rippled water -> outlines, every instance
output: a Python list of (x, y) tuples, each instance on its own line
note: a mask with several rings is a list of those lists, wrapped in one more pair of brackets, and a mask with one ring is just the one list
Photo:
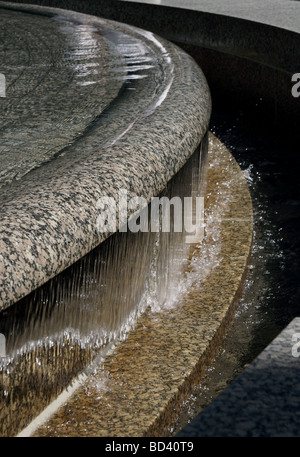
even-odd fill
[(258, 126), (249, 120), (244, 113), (239, 113), (235, 116), (226, 112), (214, 112), (211, 123), (211, 129), (232, 153), (245, 173), (253, 201), (254, 213), (254, 235), (252, 252), (244, 285), (244, 289), (239, 306), (223, 347), (212, 365), (208, 368), (206, 376), (202, 383), (197, 386), (185, 404), (183, 414), (169, 434), (174, 435), (189, 421), (214, 399), (280, 332), (293, 318), (300, 316), (300, 289), (299, 285), (300, 261), (300, 200), (299, 159), (298, 146), (286, 136), (264, 130), (264, 125)]
[[(100, 154), (125, 134), (142, 118), (149, 116), (163, 102), (173, 81), (172, 66), (167, 49), (149, 32), (137, 32), (128, 26), (122, 28), (100, 19), (79, 23), (75, 13), (70, 12), (67, 16), (34, 14), (8, 10), (0, 8), (0, 74), (5, 76), (6, 97), (0, 97), (0, 131), (1, 137), (0, 152), (2, 160), (0, 172), (0, 188), (4, 188), (9, 184), (22, 179), (30, 172), (43, 166), (42, 176), (37, 170), (34, 180), (45, 179), (45, 173), (59, 173), (92, 154), (97, 147)], [(50, 169), (44, 166), (50, 162)]]

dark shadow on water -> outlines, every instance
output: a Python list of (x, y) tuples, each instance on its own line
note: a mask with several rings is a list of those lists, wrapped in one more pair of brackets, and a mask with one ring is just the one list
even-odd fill
[(282, 132), (265, 130), (263, 122), (255, 123), (244, 113), (215, 111), (212, 116), (210, 130), (225, 144), (244, 171), (248, 181), (254, 208), (254, 237), (251, 257), (240, 304), (223, 346), (206, 375), (202, 383), (196, 387), (184, 406), (184, 411), (174, 428), (169, 433), (173, 436), (225, 389), (243, 370), (289, 323), (293, 318), (300, 316), (300, 288), (299, 284), (300, 260), (300, 181), (299, 176), (300, 166), (299, 147), (297, 143)]

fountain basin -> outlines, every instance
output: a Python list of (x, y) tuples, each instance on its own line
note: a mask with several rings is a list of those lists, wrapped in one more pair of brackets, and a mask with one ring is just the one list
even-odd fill
[[(175, 41), (192, 53), (203, 66), (211, 84), (214, 102), (218, 104), (227, 100), (234, 109), (245, 104), (254, 114), (262, 117), (266, 123), (284, 128), (293, 135), (296, 131), (299, 108), (298, 100), (291, 96), (291, 76), (298, 71), (297, 65), (299, 49), (299, 31), (297, 23), (297, 10), (298, 6), (296, 2), (286, 2), (279, 7), (279, 2), (270, 2), (271, 10), (276, 3), (274, 16), (269, 14), (268, 5), (264, 8), (264, 18), (259, 9), (242, 7), (238, 10), (234, 3), (228, 6), (216, 5), (203, 8), (204, 2), (202, 2), (202, 11), (191, 11), (186, 8), (172, 8), (169, 1), (163, 1), (161, 6), (141, 5), (136, 2), (123, 2), (122, 9), (119, 2), (104, 2), (87, 5), (74, 1), (71, 6), (77, 9), (89, 8), (91, 12), (145, 27)], [(69, 419), (76, 417), (76, 400), (80, 406), (77, 395), (70, 404), (64, 407), (53, 422), (42, 430), (41, 434), (63, 434), (66, 418), (70, 412)], [(105, 428), (111, 419), (110, 413), (100, 432), (96, 421), (92, 420), (90, 433), (121, 433), (119, 427)], [(103, 398), (103, 378), (99, 378), (95, 396), (91, 395), (90, 407), (95, 408), (96, 398)], [(153, 421), (148, 423), (144, 433), (163, 433), (164, 428), (152, 427)], [(83, 433), (74, 420), (74, 428), (69, 428), (70, 434)], [(293, 13), (288, 21), (282, 12), (285, 10)], [(161, 409), (157, 417), (168, 417)], [(216, 61), (223, 71), (215, 72)], [(129, 433), (140, 433), (133, 428)], [(125, 407), (125, 419), (129, 416)], [(89, 423), (89, 418), (85, 417), (85, 423)], [(160, 425), (165, 421), (157, 419)], [(164, 11), (167, 15), (160, 14), (159, 11)], [(186, 28), (188, 22), (192, 27)], [(211, 354), (207, 362), (212, 360)], [(148, 397), (148, 404), (152, 401)], [(283, 41), (287, 46), (282, 46)], [(251, 6), (257, 2), (251, 2)], [(147, 413), (142, 420), (146, 419)]]
[[(154, 313), (149, 309), (140, 317), (135, 327), (128, 334), (126, 340), (113, 347), (99, 357), (51, 404), (42, 413), (20, 432), (19, 436), (52, 437), (143, 437), (167, 436), (180, 412), (181, 406), (193, 387), (203, 376), (207, 367), (219, 349), (238, 305), (241, 287), (252, 244), (253, 224), (252, 203), (245, 176), (225, 146), (211, 134), (209, 140), (207, 182), (207, 190), (205, 199), (206, 219), (206, 236), (194, 255), (188, 269), (192, 279), (189, 289), (175, 307)], [(211, 252), (212, 236), (216, 236), (216, 252)], [(218, 233), (213, 235), (215, 228)]]
[[(194, 61), (180, 49), (148, 32), (114, 22), (63, 10), (30, 6), (16, 7), (10, 4), (1, 3), (2, 29), (14, 30), (14, 40), (8, 32), (4, 49), (10, 49), (13, 59), (1, 67), (7, 85), (6, 97), (1, 100), (3, 115), (1, 152), (3, 163), (0, 185), (2, 218), (1, 233), (1, 330), (7, 337), (7, 347), (3, 349), (1, 339), (1, 358), (2, 410), (3, 417), (1, 433), (5, 437), (17, 433), (35, 417), (49, 402), (94, 356), (82, 340), (66, 344), (65, 336), (57, 343), (52, 341), (53, 333), (44, 334), (43, 323), (57, 306), (61, 303), (59, 287), (50, 282), (113, 235), (121, 225), (107, 231), (98, 231), (99, 200), (103, 198), (118, 201), (120, 189), (127, 192), (128, 198), (141, 197), (148, 203), (152, 197), (161, 193), (199, 147), (207, 131), (211, 109), (210, 93), (203, 73)], [(66, 315), (66, 299), (62, 306), (61, 315), (56, 319), (55, 336), (65, 324), (72, 327), (75, 308)], [(110, 318), (117, 328), (124, 301), (122, 296), (117, 301), (120, 309), (111, 306)], [(38, 298), (40, 308), (36, 308), (34, 293), (45, 283), (50, 285), (51, 305), (43, 290)], [(9, 316), (12, 308), (20, 318), (16, 324)], [(82, 314), (88, 314), (92, 305), (89, 301)], [(85, 302), (84, 289), (77, 293)], [(23, 50), (19, 36), (27, 43)], [(22, 409), (23, 415), (15, 415), (16, 409)], [(72, 278), (71, 296), (76, 278)], [(113, 327), (109, 334), (120, 331)], [(91, 275), (86, 284), (94, 282)]]

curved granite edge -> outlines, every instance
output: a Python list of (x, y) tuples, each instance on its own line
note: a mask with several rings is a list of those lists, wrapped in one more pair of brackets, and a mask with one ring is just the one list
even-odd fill
[[(213, 235), (220, 250), (217, 255), (216, 265), (204, 279), (196, 275), (193, 285), (187, 294), (175, 308), (157, 313), (146, 312), (140, 318), (136, 326), (129, 333), (126, 339), (94, 362), (57, 400), (17, 436), (80, 437), (152, 437), (165, 436), (179, 414), (180, 407), (192, 391), (193, 386), (201, 381), (206, 368), (219, 349), (235, 312), (252, 244), (253, 226), (253, 214), (252, 203), (245, 175), (227, 149), (214, 135), (209, 134), (207, 189), (205, 200), (205, 217), (208, 222), (205, 237), (195, 256), (204, 255)], [(220, 228), (217, 237), (213, 229), (217, 223)], [(216, 207), (222, 209), (215, 220)]]
[[(148, 32), (125, 25), (110, 23), (114, 26), (145, 41), (157, 54), (162, 71), (159, 87), (135, 120), (115, 141), (102, 148), (95, 147), (86, 158), (76, 160), (72, 167), (63, 168), (63, 172), (56, 175), (46, 170), (43, 176), (43, 167), (35, 174), (30, 174), (3, 193), (3, 204), (1, 210), (1, 226), (0, 309), (4, 309), (37, 288), (72, 264), (104, 240), (109, 235), (97, 232), (97, 201), (102, 196), (109, 196), (118, 201), (118, 189), (127, 189), (129, 198), (136, 195), (144, 197), (149, 201), (152, 195), (158, 195), (196, 149), (207, 130), (211, 111), (210, 92), (204, 75), (194, 60), (180, 49)], [(94, 17), (52, 8), (42, 9), (32, 6), (19, 6), (0, 3), (3, 7), (32, 12), (54, 15), (58, 14), (73, 20), (95, 25), (103, 20)], [(38, 177), (44, 181), (40, 187)]]
[[(214, 50), (227, 57), (233, 58), (234, 64), (230, 68), (229, 74), (221, 72), (216, 72), (211, 87), (215, 88), (219, 85), (221, 89), (231, 96), (233, 91), (238, 94), (232, 102), (236, 101), (241, 93), (241, 89), (246, 85), (246, 90), (252, 98), (254, 88), (258, 88), (259, 95), (255, 92), (255, 102), (260, 99), (261, 94), (268, 97), (267, 110), (269, 114), (283, 113), (278, 123), (278, 116), (275, 120), (281, 129), (289, 123), (293, 130), (297, 130), (297, 119), (299, 119), (299, 100), (291, 98), (291, 74), (299, 71), (298, 65), (299, 59), (299, 33), (297, 17), (295, 14), (291, 21), (297, 28), (291, 27), (288, 23), (288, 17), (284, 17), (280, 9), (277, 22), (269, 21), (264, 22), (259, 9), (252, 10), (251, 17), (247, 16), (240, 17), (239, 11), (235, 11), (236, 1), (227, 2), (235, 13), (235, 17), (227, 16), (228, 12), (216, 11), (211, 3), (209, 11), (194, 11), (176, 11), (176, 8), (153, 5), (154, 1), (149, 0), (147, 5), (129, 5), (136, 2), (122, 2), (125, 6), (119, 7), (120, 2), (111, 0), (107, 1), (89, 3), (73, 0), (68, 6), (82, 11), (87, 9), (94, 14), (99, 13), (111, 18), (118, 19), (147, 28), (181, 44), (181, 38), (184, 34), (184, 45), (202, 46), (207, 50)], [(217, 63), (223, 70), (229, 60), (215, 59), (216, 53), (210, 57), (208, 70), (214, 70)], [(67, 409), (59, 417), (61, 429), (63, 429), (63, 417), (73, 418)], [(277, 13), (278, 1), (269, 1), (267, 5)], [(282, 3), (297, 11), (297, 2), (280, 2), (282, 8)], [(38, 3), (55, 5), (55, 0), (40, 0)], [(80, 402), (76, 405), (73, 401), (72, 408), (79, 410)], [(168, 13), (166, 22), (162, 13), (162, 9)], [(268, 69), (262, 79), (261, 68)], [(78, 434), (77, 424), (72, 424), (69, 429), (74, 428)], [(251, 66), (252, 62), (258, 62), (262, 66)], [(224, 36), (226, 40), (226, 48), (222, 48)], [(47, 431), (43, 428), (40, 433), (45, 435)], [(287, 123), (281, 122), (286, 115)], [(237, 88), (236, 81), (242, 83)], [(203, 57), (200, 53), (198, 63)], [(241, 66), (246, 62), (250, 66)], [(253, 2), (248, 2), (250, 9)], [(186, 28), (187, 22), (192, 27)], [(248, 33), (243, 33), (245, 26)], [(193, 41), (190, 39), (194, 30)], [(161, 3), (172, 3), (166, 0)], [(175, 21), (180, 16), (181, 21)], [(188, 0), (185, 5), (192, 3)], [(256, 20), (255, 13), (260, 20)], [(125, 421), (129, 417), (125, 414)], [(150, 396), (149, 403), (153, 400)], [(196, 2), (203, 4), (208, 2)], [(259, 7), (263, 6), (259, 1)], [(250, 73), (253, 78), (249, 78)]]

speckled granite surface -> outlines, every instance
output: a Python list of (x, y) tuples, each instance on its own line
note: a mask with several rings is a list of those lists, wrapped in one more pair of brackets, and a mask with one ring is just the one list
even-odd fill
[[(203, 277), (203, 270), (196, 272), (193, 284), (189, 292), (175, 308), (165, 312), (144, 314), (126, 340), (113, 349), (99, 366), (95, 365), (92, 374), (80, 381), (74, 393), (46, 423), (42, 424), (40, 418), (19, 436), (51, 436), (165, 436), (177, 416), (181, 403), (189, 393), (192, 385), (200, 379), (214, 354), (218, 349), (234, 313), (252, 241), (252, 204), (244, 174), (228, 151), (215, 137), (211, 136), (209, 145), (206, 204), (207, 231), (205, 238), (196, 256), (203, 256), (207, 265), (207, 246), (214, 242), (217, 252), (213, 267)], [(191, 261), (190, 271), (194, 265)], [(215, 212), (218, 207), (218, 218)]]
[[(189, 254), (190, 244), (185, 242), (186, 233), (155, 233), (149, 231), (136, 233), (116, 233), (69, 268), (23, 299), (0, 313), (0, 436), (11, 436), (20, 431), (64, 391), (78, 374), (83, 370), (101, 353), (119, 340), (123, 341), (130, 329), (134, 328), (139, 317), (147, 308), (155, 312), (170, 306), (175, 299), (179, 301), (178, 295), (188, 288), (187, 279), (183, 273)], [(163, 191), (163, 196), (184, 198), (195, 192), (200, 193), (205, 179), (199, 179), (199, 167), (206, 156), (207, 142), (205, 137), (199, 148)], [(210, 267), (206, 264), (202, 274)], [(207, 262), (205, 257), (202, 264)], [(22, 410), (22, 414), (15, 413)]]
[[(99, 30), (89, 24), (79, 24), (58, 16), (54, 18), (45, 15), (25, 14), (21, 12), (1, 9), (0, 14), (1, 45), (0, 72), (5, 75), (7, 88), (6, 97), (1, 99), (1, 119), (0, 123), (1, 137), (0, 154), (1, 158), (0, 187), (15, 180), (19, 180), (31, 170), (62, 154), (63, 150), (78, 139), (90, 125), (118, 95), (124, 83), (122, 76), (127, 76), (127, 67), (117, 45), (105, 38), (110, 30), (103, 24)], [(117, 69), (120, 77), (117, 79)]]
[(177, 435), (180, 437), (299, 437), (300, 386), (299, 382), (300, 372), (299, 350), (300, 332), (300, 318), (295, 318), (263, 352), (245, 369), (243, 373), (206, 408), (189, 424)]
[[(209, 2), (205, 1), (197, 2), (197, 6), (201, 3), (203, 12), (220, 13), (220, 16), (212, 14), (215, 18), (212, 26), (210, 21), (206, 21), (207, 18), (205, 14), (196, 15), (195, 12), (184, 13), (182, 12), (178, 13), (182, 20), (175, 22), (179, 27), (174, 29), (174, 24), (170, 19), (170, 15), (167, 15), (167, 21), (164, 21), (164, 15), (155, 16), (155, 14), (144, 14), (138, 15), (136, 9), (134, 15), (130, 14), (126, 17), (138, 21), (139, 25), (151, 24), (167, 34), (174, 39), (180, 41), (182, 28), (189, 38), (194, 37), (195, 44), (203, 43), (211, 45), (217, 49), (220, 48), (220, 43), (225, 44), (219, 37), (227, 37), (225, 52), (230, 48), (227, 45), (231, 46), (234, 35), (240, 37), (241, 41), (236, 40), (234, 49), (235, 53), (241, 43), (242, 47), (238, 50), (252, 60), (258, 59), (264, 64), (270, 65), (265, 81), (265, 85), (262, 89), (262, 94), (272, 99), (276, 104), (276, 108), (280, 107), (284, 104), (287, 108), (283, 118), (287, 118), (289, 123), (292, 118), (299, 119), (299, 106), (298, 101), (290, 97), (290, 74), (279, 75), (273, 72), (274, 65), (283, 68), (287, 68), (290, 72), (294, 72), (298, 71), (299, 39), (296, 35), (292, 36), (290, 30), (297, 32), (299, 31), (299, 24), (297, 10), (299, 2), (284, 1), (250, 2), (238, 2), (232, 1), (224, 3), (225, 2)], [(224, 420), (224, 427), (220, 424), (213, 420), (209, 413), (205, 418), (205, 424), (200, 425), (199, 433), (204, 437), (207, 433), (206, 424), (215, 427), (215, 431), (226, 434), (231, 433), (232, 427), (228, 433), (228, 415)], [(280, 420), (280, 427), (279, 434), (294, 434), (295, 430), (294, 426), (297, 413), (293, 407), (297, 405), (297, 401), (292, 405), (288, 405), (293, 413), (284, 416), (290, 420), (291, 425), (290, 429), (286, 424), (282, 425)], [(74, 1), (67, 4), (83, 10), (96, 12), (97, 7), (99, 11), (99, 2), (86, 2)], [(245, 30), (237, 24), (241, 21), (232, 21), (227, 19), (228, 15), (256, 22), (261, 22), (261, 27), (256, 24), (252, 24), (247, 26), (248, 35), (245, 35)], [(279, 354), (281, 354), (282, 347), (286, 345), (286, 350), (285, 354), (282, 358), (286, 357), (286, 363), (291, 362), (290, 353), (291, 349), (290, 342), (290, 338), (291, 334), (285, 333), (284, 338), (287, 338), (280, 348)], [(278, 393), (286, 392), (284, 385), (276, 387), (276, 379), (272, 377), (274, 384), (267, 393), (277, 391), (273, 398), (275, 404), (274, 408), (278, 408)], [(251, 429), (257, 429), (256, 417), (253, 423), (243, 422), (241, 429), (239, 431), (240, 434), (252, 434)], [(203, 31), (199, 41), (199, 34), (194, 33), (193, 21), (189, 22), (191, 26), (188, 30), (186, 26), (187, 21), (182, 19), (192, 19), (192, 17), (198, 19), (198, 30)], [(248, 90), (249, 83), (246, 77), (248, 72), (241, 71), (241, 78), (240, 83), (245, 82)], [(236, 410), (233, 411), (228, 404), (225, 408), (220, 407), (219, 412), (224, 412), (227, 406), (230, 414), (231, 412), (236, 419)], [(186, 431), (185, 436), (196, 436), (197, 432), (194, 428)], [(251, 75), (259, 76), (260, 70), (250, 67)], [(215, 81), (215, 85), (222, 85), (222, 79), (224, 79), (224, 74), (220, 73), (221, 77)], [(295, 391), (295, 385), (291, 377), (289, 381), (292, 389), (298, 396), (298, 392)], [(225, 26), (228, 32), (233, 32), (224, 35), (222, 26), (218, 29), (217, 24)], [(39, 3), (55, 5), (55, 1), (45, 1), (41, 0)], [(251, 392), (255, 392), (253, 382), (247, 385)], [(252, 403), (254, 414), (258, 403), (255, 405), (255, 400), (259, 400), (258, 396)], [(240, 61), (236, 59), (238, 63), (232, 67), (241, 69)], [(215, 54), (212, 58), (212, 68), (215, 69)], [(194, 3), (192, 0), (185, 2), (185, 6), (189, 6)], [(287, 32), (279, 33), (277, 29), (278, 27), (282, 29), (286, 29)], [(278, 379), (282, 380), (282, 370), (280, 367)], [(235, 81), (231, 74), (229, 78), (233, 86)], [(271, 433), (278, 429), (277, 424), (273, 422), (274, 428)], [(121, 17), (122, 13), (121, 9), (117, 6), (119, 17)], [(259, 406), (266, 405), (267, 399), (265, 395), (264, 401)], [(255, 84), (258, 87), (262, 82), (258, 79)], [(296, 358), (288, 367), (295, 366)], [(241, 398), (238, 391), (237, 397), (233, 396), (235, 400)], [(113, 0), (105, 3), (117, 5)], [(292, 371), (299, 377), (298, 369)], [(99, 387), (106, 385), (100, 381)], [(260, 428), (259, 434), (266, 432)], [(167, 1), (159, 2), (164, 4), (171, 3)], [(104, 10), (105, 2), (101, 2)], [(298, 327), (294, 327), (296, 331), (300, 331)], [(276, 363), (276, 357), (271, 358)], [(63, 1), (59, 5), (66, 5)], [(228, 88), (225, 84), (225, 89), (227, 92)], [(153, 6), (158, 9), (158, 4)], [(208, 27), (202, 27), (206, 23)], [(263, 30), (268, 32), (266, 36)], [(269, 365), (266, 372), (269, 373)], [(70, 411), (70, 417), (72, 417), (72, 411)], [(87, 416), (83, 414), (83, 420)], [(266, 379), (267, 385), (270, 380)], [(294, 109), (295, 116), (291, 110)], [(62, 421), (61, 423), (61, 429), (63, 429)], [(258, 381), (255, 376), (255, 383)], [(176, 17), (176, 12), (172, 18)], [(260, 52), (263, 48), (265, 52)], [(151, 11), (148, 7), (147, 12)], [(276, 28), (268, 27), (270, 25)], [(100, 389), (101, 392), (106, 389)], [(238, 402), (239, 405), (244, 404)], [(75, 424), (73, 428), (77, 428)], [(249, 43), (252, 44), (249, 48)], [(277, 411), (280, 414), (279, 408)]]
[[(58, 10), (46, 11), (38, 7), (13, 5), (12, 8), (26, 10), (26, 17), (33, 12), (52, 17), (59, 16), (61, 22), (67, 21), (70, 28), (74, 22), (82, 24), (82, 28), (94, 27), (100, 35), (103, 27), (116, 31), (119, 44), (118, 49), (122, 56), (122, 43), (126, 35), (128, 46), (141, 51), (140, 62), (149, 58), (151, 63), (147, 78), (139, 77), (133, 90), (126, 90), (123, 97), (118, 97), (113, 107), (113, 112), (88, 125), (88, 131), (65, 148), (63, 154), (55, 153), (56, 158), (1, 189), (1, 224), (0, 309), (6, 308), (66, 268), (101, 242), (106, 236), (96, 230), (97, 211), (96, 204), (99, 198), (104, 195), (118, 199), (118, 189), (127, 189), (129, 198), (136, 194), (149, 200), (152, 195), (158, 195), (172, 176), (177, 172), (196, 149), (208, 128), (211, 106), (210, 93), (204, 76), (200, 69), (190, 57), (177, 47), (146, 32), (123, 25), (109, 23), (98, 18)], [(65, 101), (63, 96), (51, 109), (64, 109)], [(37, 40), (33, 40), (34, 54), (43, 53)], [(105, 105), (101, 102), (95, 109), (101, 112)], [(65, 61), (61, 62), (58, 52), (57, 65), (65, 66)], [(14, 103), (15, 108), (22, 111), (22, 103)], [(7, 100), (10, 100), (10, 87), (7, 88)], [(40, 21), (51, 20), (43, 16)], [(121, 84), (115, 84), (116, 92)], [(69, 132), (65, 141), (69, 142)], [(2, 73), (7, 71), (1, 67)]]

